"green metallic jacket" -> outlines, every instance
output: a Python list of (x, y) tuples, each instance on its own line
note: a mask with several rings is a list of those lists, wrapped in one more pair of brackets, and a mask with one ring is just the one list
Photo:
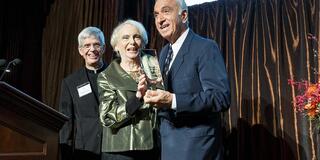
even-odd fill
[(133, 78), (120, 67), (120, 59), (116, 59), (109, 65), (107, 69), (100, 73), (97, 80), (99, 93), (100, 107), (99, 105), (100, 113), (100, 120), (103, 125), (102, 152), (120, 152), (132, 150), (148, 150), (152, 149), (154, 145), (153, 134), (153, 130), (155, 122), (155, 113), (153, 108), (148, 104), (140, 103), (141, 105), (135, 114), (131, 115), (126, 112), (126, 104), (128, 100), (134, 98), (137, 90), (137, 83)]

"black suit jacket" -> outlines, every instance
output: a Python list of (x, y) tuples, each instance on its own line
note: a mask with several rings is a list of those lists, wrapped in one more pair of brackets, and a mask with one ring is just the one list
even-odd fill
[[(69, 117), (69, 121), (65, 123), (63, 127), (60, 131), (60, 136), (59, 141), (61, 145), (73, 148), (70, 152), (75, 150), (79, 150), (88, 151), (93, 153), (100, 154), (101, 139), (102, 127), (99, 120), (99, 102), (97, 92), (97, 87), (90, 83), (87, 72), (85, 68), (81, 68), (81, 69), (77, 71), (65, 78), (62, 82), (60, 98), (59, 111)], [(89, 83), (93, 92), (87, 94), (80, 97), (78, 91), (79, 87)]]

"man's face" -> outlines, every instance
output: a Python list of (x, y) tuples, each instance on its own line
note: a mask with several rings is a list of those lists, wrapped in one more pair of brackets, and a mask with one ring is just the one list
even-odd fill
[(182, 22), (186, 22), (187, 18), (187, 13), (188, 12), (184, 11), (180, 14), (179, 13), (179, 8), (178, 3), (174, 0), (157, 0), (155, 5), (154, 8), (154, 14), (156, 27), (162, 37), (169, 41), (169, 42), (174, 43), (183, 32), (186, 28), (184, 23)]
[(93, 36), (87, 37), (89, 38), (84, 39), (82, 46), (79, 47), (79, 51), (80, 55), (84, 58), (85, 61), (85, 65), (88, 67), (95, 67), (100, 64), (99, 63), (99, 62), (103, 54), (104, 50), (104, 46), (101, 44), (100, 43), (99, 39)]

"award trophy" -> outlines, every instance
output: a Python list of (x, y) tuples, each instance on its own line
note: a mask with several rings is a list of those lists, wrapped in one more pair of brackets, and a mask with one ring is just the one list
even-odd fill
[(154, 90), (157, 89), (164, 89), (162, 77), (161, 73), (158, 59), (157, 54), (155, 49), (142, 49), (140, 53), (140, 61), (141, 67), (146, 75), (149, 88)]

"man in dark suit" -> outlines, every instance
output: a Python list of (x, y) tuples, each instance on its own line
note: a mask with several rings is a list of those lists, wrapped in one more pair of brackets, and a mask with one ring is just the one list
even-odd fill
[(60, 98), (59, 111), (69, 117), (69, 121), (65, 123), (63, 127), (60, 131), (60, 137), (59, 139), (61, 155), (61, 159), (70, 160), (96, 160), (100, 159), (100, 151), (102, 127), (99, 120), (99, 104), (97, 86), (97, 82), (96, 82), (98, 74), (106, 68), (106, 65), (102, 59), (105, 48), (105, 41), (103, 33), (101, 30), (95, 27), (88, 27), (81, 31), (78, 37), (78, 49), (85, 62), (85, 66), (67, 77), (62, 82)]
[(156, 27), (158, 31), (169, 43), (162, 50), (160, 56), (160, 65), (166, 91), (162, 90), (148, 90), (144, 98), (145, 102), (156, 105), (159, 109), (161, 144), (161, 159), (166, 160), (200, 160), (223, 159), (222, 152), (223, 151), (220, 118), (220, 112), (228, 109), (230, 104), (230, 92), (228, 79), (223, 58), (216, 43), (212, 40), (206, 39), (194, 33), (188, 26), (188, 11), (184, 0), (157, 0), (154, 7), (154, 14)]

